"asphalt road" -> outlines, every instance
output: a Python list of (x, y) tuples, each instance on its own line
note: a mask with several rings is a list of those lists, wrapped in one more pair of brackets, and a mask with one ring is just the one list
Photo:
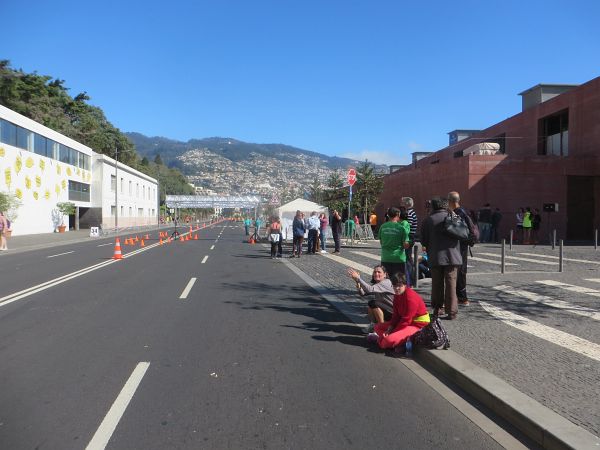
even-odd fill
[[(87, 448), (134, 449), (267, 449), (432, 448), (499, 448), (498, 444), (398, 361), (367, 349), (362, 331), (321, 298), (280, 261), (272, 261), (266, 252), (243, 242), (242, 228), (226, 225), (200, 231), (199, 240), (151, 247), (132, 255), (132, 247), (123, 247), (126, 259), (111, 263), (112, 248), (97, 242), (76, 244), (14, 255), (0, 262), (0, 449), (78, 449)], [(11, 294), (97, 264), (97, 269), (29, 293)]]

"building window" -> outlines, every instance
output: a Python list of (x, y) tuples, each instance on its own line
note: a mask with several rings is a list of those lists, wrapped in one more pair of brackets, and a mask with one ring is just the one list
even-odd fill
[(129, 217), (132, 217), (132, 207), (129, 207)]
[(30, 150), (32, 147), (31, 140), (32, 142), (32, 132), (26, 129), (17, 126), (17, 138), (16, 147), (26, 150)]
[(116, 207), (113, 205), (111, 205), (111, 216), (114, 217), (115, 217)]
[(124, 178), (121, 178), (120, 181), (120, 191), (123, 195), (124, 191)]
[(131, 197), (132, 193), (132, 181), (129, 181), (129, 194)]
[(143, 215), (143, 208), (138, 208), (138, 217), (142, 217)]
[(111, 175), (111, 191), (114, 192), (116, 191), (116, 177), (115, 175)]
[(542, 118), (539, 122), (539, 141), (538, 154), (545, 155), (568, 156), (568, 109), (552, 115)]
[(34, 133), (34, 152), (39, 155), (44, 156), (48, 156), (47, 153), (48, 140), (44, 137), (36, 133), (35, 135)]
[(0, 141), (8, 145), (16, 146), (17, 134), (17, 129), (16, 125), (4, 120), (0, 120)]
[(59, 144), (59, 161), (68, 164), (70, 164), (70, 148), (62, 144)]
[(69, 200), (77, 201), (90, 202), (90, 185), (88, 184), (78, 182), (69, 180), (68, 185), (68, 194)]
[(136, 183), (136, 198), (139, 198), (139, 183)]
[(124, 217), (124, 208), (122, 205), (120, 208), (120, 213), (121, 217)]

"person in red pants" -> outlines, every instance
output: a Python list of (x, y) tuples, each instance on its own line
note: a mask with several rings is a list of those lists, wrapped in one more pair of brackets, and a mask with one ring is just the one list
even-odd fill
[(393, 306), (392, 320), (374, 325), (375, 332), (368, 335), (367, 337), (370, 342), (377, 342), (380, 348), (385, 349), (390, 349), (405, 343), (408, 338), (416, 333), (422, 328), (429, 324), (430, 320), (426, 305), (420, 295), (415, 291), (406, 285), (406, 279), (404, 273), (395, 273), (390, 278), (395, 291)]

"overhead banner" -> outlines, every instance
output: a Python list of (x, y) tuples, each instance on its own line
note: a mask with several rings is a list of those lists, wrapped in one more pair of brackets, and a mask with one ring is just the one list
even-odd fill
[(209, 196), (187, 195), (166, 195), (166, 206), (170, 208), (253, 208), (258, 206), (262, 201), (260, 197), (256, 196)]

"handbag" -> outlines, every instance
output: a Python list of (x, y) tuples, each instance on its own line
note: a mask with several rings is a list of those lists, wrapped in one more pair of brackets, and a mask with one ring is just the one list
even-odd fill
[(278, 233), (271, 233), (269, 238), (270, 242), (274, 243), (278, 243), (280, 238), (280, 234)]
[(468, 226), (462, 218), (456, 214), (449, 212), (447, 216), (443, 222), (443, 228), (445, 233), (449, 236), (453, 238), (457, 239), (461, 241), (468, 241), (470, 236), (470, 231)]

